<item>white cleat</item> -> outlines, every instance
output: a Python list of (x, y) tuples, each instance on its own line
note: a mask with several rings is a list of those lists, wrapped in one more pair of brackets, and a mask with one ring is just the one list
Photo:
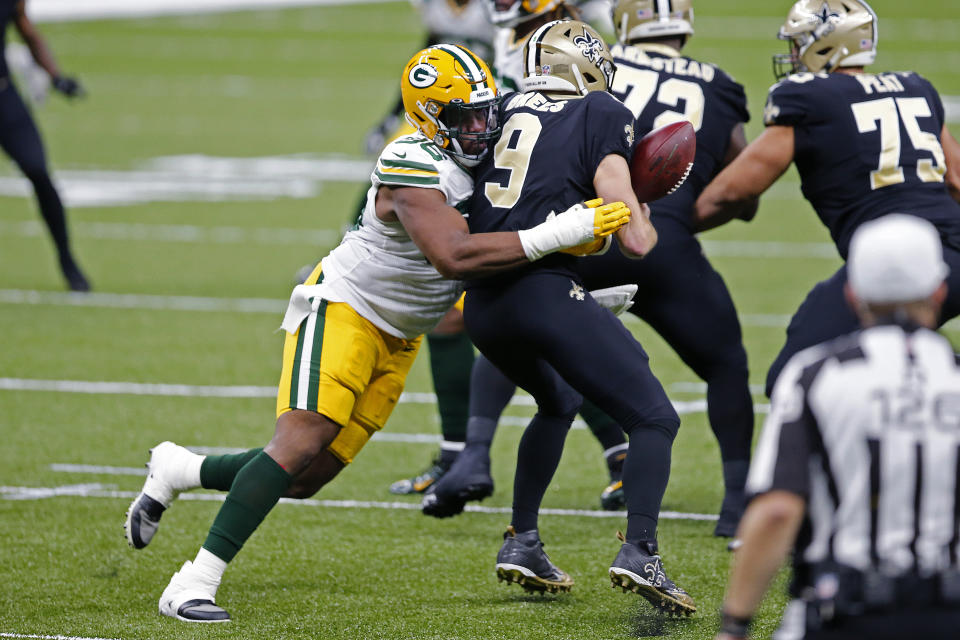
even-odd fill
[(157, 531), (162, 514), (183, 489), (191, 488), (199, 484), (199, 468), (204, 457), (166, 440), (150, 450), (151, 456), (148, 465), (148, 476), (140, 492), (128, 508), (124, 525), (126, 539), (132, 548), (141, 549), (148, 545)]
[(212, 584), (199, 577), (190, 561), (186, 561), (180, 571), (174, 574), (159, 601), (159, 613), (185, 622), (206, 623), (229, 622), (231, 618), (228, 612), (215, 604), (214, 600), (218, 584)]

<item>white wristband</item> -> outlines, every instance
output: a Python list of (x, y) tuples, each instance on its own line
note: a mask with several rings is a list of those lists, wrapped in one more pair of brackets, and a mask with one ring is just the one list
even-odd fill
[(550, 253), (579, 245), (594, 239), (594, 227), (595, 209), (585, 207), (580, 203), (558, 215), (551, 213), (544, 222), (530, 229), (520, 230), (518, 234), (526, 256), (528, 260), (535, 261)]

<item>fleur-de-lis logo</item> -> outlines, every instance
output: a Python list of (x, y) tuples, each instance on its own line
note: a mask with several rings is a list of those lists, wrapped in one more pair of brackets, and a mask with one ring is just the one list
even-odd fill
[(826, 24), (830, 17), (838, 17), (839, 19), (839, 14), (831, 10), (828, 3), (824, 1), (819, 10), (815, 15), (819, 18), (822, 23)]
[(634, 128), (632, 124), (628, 124), (624, 126), (624, 131), (626, 135), (626, 140), (628, 146), (632, 147), (634, 142), (635, 136)]
[(578, 301), (584, 301), (586, 293), (583, 287), (575, 282), (571, 281), (572, 287), (568, 294), (570, 298), (572, 298)]
[(603, 44), (601, 40), (593, 37), (585, 28), (582, 34), (574, 38), (573, 42), (581, 51), (583, 56), (595, 64), (599, 64), (601, 58), (601, 54), (603, 50)]

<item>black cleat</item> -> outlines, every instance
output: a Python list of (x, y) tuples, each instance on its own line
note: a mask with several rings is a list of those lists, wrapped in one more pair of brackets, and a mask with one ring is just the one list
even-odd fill
[(215, 604), (215, 595), (219, 581), (214, 585), (199, 578), (190, 561), (184, 563), (180, 571), (174, 574), (159, 600), (159, 613), (185, 622), (206, 623), (228, 622), (231, 618), (227, 611)]
[(541, 593), (548, 592), (552, 593), (569, 592), (575, 582), (571, 577), (552, 563), (547, 555), (542, 549), (543, 545), (536, 529), (517, 534), (513, 526), (509, 526), (504, 535), (504, 542), (497, 556), (496, 569), (498, 580), (519, 584), (526, 592)]
[(609, 571), (613, 588), (621, 587), (624, 592), (631, 591), (640, 595), (650, 602), (658, 611), (671, 615), (690, 615), (696, 611), (696, 606), (692, 598), (665, 575), (661, 559), (657, 552), (656, 542), (649, 542), (638, 545), (624, 542)]
[(723, 500), (719, 517), (714, 532), (714, 536), (730, 538), (734, 537), (741, 518), (746, 508), (746, 498), (744, 489), (727, 489)]
[(389, 488), (390, 493), (401, 495), (407, 495), (417, 493), (423, 493), (447, 473), (452, 463), (443, 461), (439, 454), (431, 463), (429, 467), (421, 473), (414, 477), (402, 479), (391, 484)]
[(490, 472), (489, 450), (485, 445), (467, 446), (458, 456), (448, 471), (426, 491), (422, 504), (423, 514), (439, 518), (452, 517), (463, 512), (466, 502), (481, 500), (493, 494), (494, 484)]
[(164, 505), (150, 497), (145, 493), (141, 492), (129, 508), (124, 526), (126, 537), (130, 546), (136, 549), (141, 549), (147, 546), (158, 529), (162, 514), (166, 509)]
[(612, 511), (624, 509), (626, 507), (626, 503), (622, 480), (617, 480), (611, 482), (602, 492), (600, 498), (601, 505), (604, 510)]
[(229, 613), (225, 610), (217, 605), (212, 600), (202, 599), (194, 599), (183, 603), (178, 608), (174, 617), (179, 620), (189, 622), (206, 623), (227, 622), (231, 619)]

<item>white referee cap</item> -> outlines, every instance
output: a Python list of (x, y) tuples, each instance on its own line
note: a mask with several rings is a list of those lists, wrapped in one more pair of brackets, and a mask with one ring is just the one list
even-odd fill
[(949, 268), (944, 261), (941, 239), (936, 229), (929, 221), (915, 216), (900, 214), (890, 214), (861, 225), (852, 236), (847, 264), (849, 284), (857, 298), (868, 303), (897, 303), (921, 300), (930, 296), (949, 274)]

